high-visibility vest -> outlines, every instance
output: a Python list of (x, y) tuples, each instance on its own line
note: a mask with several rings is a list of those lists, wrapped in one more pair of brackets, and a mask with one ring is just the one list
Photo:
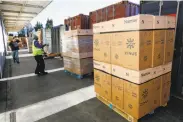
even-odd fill
[(44, 53), (42, 49), (40, 48), (35, 47), (34, 42), (36, 41), (34, 40), (32, 44), (32, 51), (34, 56), (40, 55), (44, 55), (42, 54)]

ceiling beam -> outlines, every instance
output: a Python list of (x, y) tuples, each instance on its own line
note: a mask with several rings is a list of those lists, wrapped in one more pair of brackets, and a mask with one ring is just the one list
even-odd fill
[[(20, 16), (20, 18), (30, 18), (31, 19), (35, 17), (25, 16)], [(11, 15), (13, 16), (9, 15), (3, 15), (3, 17), (15, 17), (15, 18), (19, 16), (15, 16)]]
[(6, 27), (7, 29), (14, 28), (22, 28), (24, 26), (19, 26), (15, 27), (16, 26), (12, 27)]
[(24, 20), (20, 19), (16, 20), (18, 19), (5, 19), (5, 21), (30, 21), (28, 20)]
[[(2, 1), (2, 3), (0, 3), (0, 4), (5, 5), (9, 5), (18, 6), (22, 6), (24, 4), (19, 3), (15, 3), (6, 1)], [(44, 7), (39, 5), (37, 5), (25, 4), (27, 5), (23, 7), (28, 7), (37, 8), (44, 9)]]
[[(3, 12), (16, 13), (18, 13), (19, 15), (20, 11), (7, 10), (0, 10)], [(37, 15), (37, 13), (35, 12), (25, 12), (23, 11), (20, 13), (25, 14)]]

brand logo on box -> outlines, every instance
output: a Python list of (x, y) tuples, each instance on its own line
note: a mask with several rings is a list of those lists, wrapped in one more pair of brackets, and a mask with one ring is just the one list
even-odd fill
[(151, 45), (152, 43), (152, 41), (151, 40), (147, 40), (146, 43), (147, 45)]
[(118, 54), (116, 54), (115, 57), (117, 60), (119, 58)]
[(146, 56), (144, 56), (144, 61), (147, 61), (148, 57)]
[(107, 57), (107, 53), (104, 53), (104, 57)]
[(127, 40), (127, 44), (126, 42), (127, 48), (131, 49), (134, 48), (135, 44), (134, 41), (135, 40), (130, 38), (128, 39)]
[(124, 20), (124, 24), (130, 23), (137, 22), (137, 19), (134, 19), (130, 20)]
[(133, 109), (133, 106), (130, 104), (127, 106), (131, 109)]
[(161, 44), (164, 44), (164, 40), (161, 40)]
[(159, 54), (158, 53), (157, 59), (161, 59), (161, 55)]
[(100, 41), (96, 39), (94, 42), (95, 46), (98, 46), (99, 42)]
[(95, 77), (96, 82), (97, 81), (101, 80), (100, 79), (100, 78), (97, 74)]
[(141, 75), (142, 77), (146, 76), (150, 74), (150, 72), (145, 72), (147, 73), (142, 73)]
[(142, 92), (142, 97), (143, 99), (147, 98), (148, 94), (148, 89), (144, 89)]
[(125, 55), (137, 56), (137, 52), (125, 52)]

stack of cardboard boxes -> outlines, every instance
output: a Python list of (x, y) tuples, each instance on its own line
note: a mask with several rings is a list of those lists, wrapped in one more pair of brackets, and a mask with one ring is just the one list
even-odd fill
[(62, 53), (64, 61), (64, 69), (68, 71), (76, 74), (81, 75), (87, 74), (93, 72), (93, 35), (93, 31), (89, 29), (79, 29), (75, 30), (65, 31), (64, 36), (62, 42)]
[(174, 37), (175, 19), (174, 17), (164, 16), (140, 15), (135, 16), (117, 19), (105, 22), (98, 23), (93, 25), (94, 38), (93, 45), (94, 57), (93, 55), (94, 63), (94, 80), (95, 90), (98, 95), (102, 97), (114, 106), (120, 110), (125, 112), (135, 118), (138, 119), (144, 116), (160, 106), (162, 106), (168, 102), (170, 94), (171, 78), (171, 62), (173, 57), (174, 45)]

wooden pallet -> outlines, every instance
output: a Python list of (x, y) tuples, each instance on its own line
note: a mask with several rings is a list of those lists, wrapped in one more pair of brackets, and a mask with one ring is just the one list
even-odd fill
[(64, 70), (64, 72), (77, 78), (78, 79), (83, 79), (84, 77), (91, 76), (93, 74), (91, 73), (85, 74), (83, 75), (74, 73), (67, 70)]
[[(124, 111), (121, 110), (116, 107), (114, 106), (116, 105), (114, 105), (103, 97), (98, 94), (96, 94), (96, 97), (102, 102), (108, 106), (109, 106), (109, 108), (113, 110), (120, 115), (126, 119), (127, 121), (132, 122), (138, 122), (138, 119), (135, 118), (130, 115)], [(154, 114), (155, 109), (154, 111), (153, 109), (153, 111), (148, 114)], [(162, 107), (166, 107), (167, 106), (167, 102), (164, 106), (163, 104)]]
[(122, 111), (116, 107), (110, 102), (108, 101), (104, 98), (97, 94), (96, 97), (102, 102), (108, 106), (109, 106), (109, 108), (113, 110), (123, 117), (130, 122), (138, 122), (138, 120), (133, 117), (125, 112), (123, 111)]
[(51, 54), (46, 54), (44, 57), (44, 59), (48, 59), (60, 56), (61, 58), (61, 54), (59, 53), (49, 53)]

